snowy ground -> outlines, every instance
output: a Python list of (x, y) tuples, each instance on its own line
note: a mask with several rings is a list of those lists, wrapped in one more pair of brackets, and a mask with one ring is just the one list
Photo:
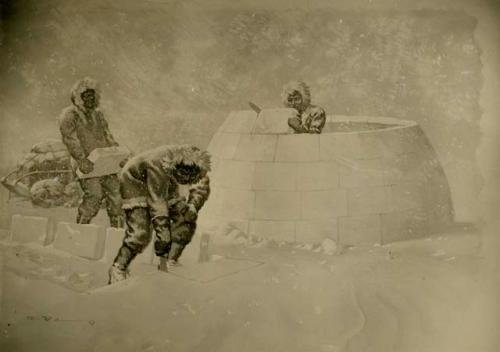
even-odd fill
[(211, 244), (211, 262), (200, 264), (187, 264), (168, 274), (157, 272), (153, 266), (135, 264), (132, 269), (133, 279), (113, 286), (105, 286), (107, 263), (73, 258), (52, 250), (1, 243), (2, 258), (0, 351), (218, 351), (222, 352), (247, 351), (382, 351), (496, 351), (491, 338), (495, 324), (487, 320), (496, 306), (481, 272), (483, 258), (479, 255), (480, 235), (468, 232), (444, 234), (426, 239), (383, 246), (328, 249), (310, 246), (275, 245), (263, 242), (250, 244), (237, 239)]

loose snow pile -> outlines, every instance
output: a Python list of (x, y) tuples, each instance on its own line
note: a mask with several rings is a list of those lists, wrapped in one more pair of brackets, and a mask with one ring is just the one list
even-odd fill
[(221, 245), (243, 245), (251, 248), (270, 247), (287, 247), (329, 255), (333, 255), (338, 254), (340, 249), (335, 241), (329, 238), (324, 239), (321, 243), (300, 243), (283, 241), (255, 236), (251, 236), (237, 228), (233, 226), (228, 226), (217, 230), (207, 231), (214, 234), (213, 239), (214, 242)]

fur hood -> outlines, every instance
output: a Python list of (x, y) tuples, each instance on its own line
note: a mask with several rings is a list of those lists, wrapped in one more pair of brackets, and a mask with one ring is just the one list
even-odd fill
[(74, 84), (71, 90), (71, 100), (73, 104), (81, 110), (84, 110), (83, 99), (82, 101), (81, 95), (85, 90), (91, 89), (95, 91), (96, 104), (99, 106), (100, 97), (101, 93), (99, 85), (97, 81), (89, 77), (85, 77)]
[(190, 145), (181, 145), (177, 146), (172, 146), (167, 154), (162, 161), (162, 166), (166, 172), (171, 172), (176, 165), (182, 163), (186, 165), (195, 165), (199, 167), (203, 173), (208, 173), (211, 169), (211, 159), (210, 154), (206, 151), (201, 151), (198, 147)]
[(304, 82), (298, 81), (292, 81), (288, 83), (283, 87), (282, 98), (283, 102), (286, 107), (290, 107), (287, 98), (295, 92), (297, 92), (301, 95), (302, 99), (302, 104), (306, 107), (310, 105), (311, 101), (310, 90), (308, 86)]

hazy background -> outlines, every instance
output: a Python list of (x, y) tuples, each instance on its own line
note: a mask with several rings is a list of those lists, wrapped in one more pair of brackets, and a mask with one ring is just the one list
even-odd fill
[[(132, 1), (19, 0), (3, 1), (2, 40), (0, 63), (0, 163), (4, 169), (14, 166), (19, 157), (35, 143), (48, 137), (59, 138), (56, 119), (60, 112), (69, 102), (69, 89), (77, 79), (88, 75), (100, 80), (103, 89), (102, 106), (117, 140), (138, 152), (161, 144), (189, 142), (205, 147), (230, 110), (247, 109), (248, 99), (264, 107), (281, 107), (280, 95), (282, 85), (291, 79), (303, 79), (311, 85), (314, 103), (323, 106), (329, 114), (388, 116), (418, 121), (436, 149), (450, 182), (457, 221), (475, 221), (478, 217), (478, 199), (483, 183), (475, 154), (480, 143), (481, 93), (483, 78), (482, 49), (477, 40), (478, 17), (468, 9), (474, 1), (306, 1), (276, 1), (271, 4), (263, 1)], [(494, 12), (493, 2), (484, 1), (482, 11)]]
[[(458, 221), (477, 221), (482, 230), (482, 246), (478, 261), (484, 269), (470, 287), (471, 299), (459, 321), (450, 321), (450, 338), (463, 350), (462, 339), (476, 333), (479, 340), (489, 335), (497, 339), (500, 314), (497, 310), (500, 261), (499, 211), (500, 152), (500, 0), (187, 0), (100, 0), (77, 1), (71, 0), (0, 0), (2, 14), (0, 34), (0, 172), (6, 172), (35, 143), (46, 138), (59, 138), (56, 118), (69, 102), (69, 89), (77, 79), (89, 75), (101, 81), (103, 90), (103, 109), (118, 140), (137, 151), (166, 143), (192, 142), (205, 147), (230, 110), (247, 109), (247, 101), (251, 100), (264, 107), (279, 107), (282, 84), (292, 79), (303, 79), (311, 85), (314, 103), (323, 106), (330, 114), (365, 115), (383, 115), (415, 120), (420, 124), (435, 147), (450, 182)], [(0, 190), (0, 219), (5, 216), (5, 190)], [(443, 312), (449, 305), (443, 307), (429, 306), (428, 311)], [(447, 296), (446, 285), (426, 296), (431, 297), (438, 291)]]

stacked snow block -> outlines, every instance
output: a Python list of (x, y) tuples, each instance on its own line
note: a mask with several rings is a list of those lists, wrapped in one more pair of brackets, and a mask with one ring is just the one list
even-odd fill
[[(15, 214), (11, 219), (10, 240), (19, 243), (32, 243), (45, 246), (53, 243), (54, 248), (76, 256), (92, 260), (102, 260), (109, 264), (113, 261), (122, 243), (125, 233), (124, 229), (108, 228), (93, 224), (79, 224), (67, 222), (60, 222), (56, 224), (52, 218), (40, 216), (30, 216)], [(196, 263), (208, 260), (208, 234), (194, 236), (193, 240), (186, 248), (181, 258), (183, 263)], [(151, 265), (155, 263), (153, 238), (147, 247), (133, 262)], [(200, 241), (202, 236), (204, 240), (202, 244)], [(199, 251), (203, 246), (203, 254)]]
[(210, 197), (200, 215), (200, 223), (207, 227), (230, 225), (250, 235), (284, 242), (319, 243), (326, 237), (349, 245), (367, 245), (421, 237), (441, 230), (453, 221), (453, 210), (448, 182), (435, 152), (421, 128), (416, 122), (391, 118), (342, 116), (328, 117), (323, 134), (290, 134), (285, 131), (289, 112), (275, 109), (257, 113), (250, 111), (232, 112), (207, 146), (213, 158), (213, 170), (210, 175), (212, 190)]
[[(19, 214), (26, 216), (44, 217), (50, 219), (51, 222), (55, 224), (59, 222), (74, 222), (76, 215), (76, 209), (74, 208), (61, 207), (53, 208), (47, 208), (35, 206), (28, 200), (14, 198), (9, 200), (7, 207), (8, 221), (2, 225), (7, 228), (11, 228), (11, 222), (14, 215)], [(92, 221), (93, 224), (104, 226), (109, 226), (109, 221), (105, 210), (103, 208)]]
[(46, 217), (28, 216), (17, 214), (12, 216), (10, 237), (11, 241), (22, 243), (35, 243), (44, 246), (49, 244), (53, 241), (54, 229), (53, 222)]
[(92, 224), (78, 224), (66, 222), (61, 222), (57, 224), (56, 237), (54, 243), (55, 248), (80, 257), (95, 260), (102, 258), (104, 251), (106, 239), (106, 233), (104, 227)]

